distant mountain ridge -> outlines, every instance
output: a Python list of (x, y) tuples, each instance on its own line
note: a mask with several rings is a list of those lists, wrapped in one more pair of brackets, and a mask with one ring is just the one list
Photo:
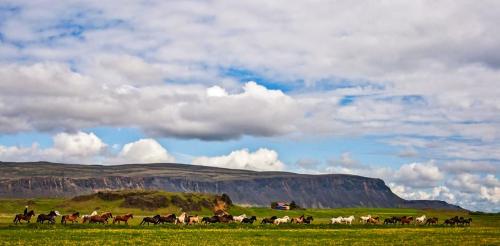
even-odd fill
[(286, 172), (262, 172), (170, 163), (150, 164), (132, 164), (111, 166), (66, 164), (43, 162), (27, 162), (23, 163), (9, 162), (0, 162), (0, 197), (24, 198), (37, 197), (70, 197), (83, 194), (88, 194), (100, 190), (133, 189), (157, 189), (174, 192), (198, 192), (219, 194), (227, 193), (235, 203), (262, 206), (268, 206), (273, 201), (289, 201), (294, 200), (299, 206), (309, 208), (370, 207), (396, 207), (462, 210), (459, 206), (449, 204), (443, 201), (427, 200), (405, 200), (394, 194), (385, 184), (383, 180), (352, 175), (338, 174), (311, 175)]

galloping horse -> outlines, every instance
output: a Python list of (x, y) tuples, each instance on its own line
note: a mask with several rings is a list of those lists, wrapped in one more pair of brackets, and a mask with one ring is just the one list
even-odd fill
[(408, 224), (408, 225), (413, 221), (413, 217), (411, 216), (408, 217), (404, 216), (401, 218), (401, 224), (403, 225)]
[(59, 215), (60, 215), (58, 211), (50, 211), (50, 213), (48, 215), (44, 214), (40, 214), (37, 218), (37, 222), (43, 224), (46, 220), (53, 224), (55, 223), (55, 217)]
[(303, 215), (299, 216), (301, 217), (296, 218), (292, 218), (291, 223), (302, 224), (304, 223), (305, 216)]
[(224, 223), (229, 223), (234, 221), (233, 216), (228, 214), (226, 215), (218, 216), (219, 218), (219, 222)]
[(303, 220), (304, 225), (305, 224), (311, 224), (313, 220), (314, 220), (312, 216), (309, 216), (307, 217)]
[(350, 223), (348, 224), (352, 225), (352, 223), (355, 219), (356, 218), (352, 215), (348, 217), (343, 217), (342, 219), (342, 223), (346, 223), (344, 224)]
[(144, 217), (141, 223), (139, 224), (141, 225), (145, 225), (147, 223), (149, 227), (150, 222), (151, 223), (153, 223), (155, 225), (159, 223), (157, 218), (156, 216), (154, 217)]
[(261, 224), (273, 224), (274, 222), (277, 218), (277, 216), (273, 216), (269, 218), (264, 218), (261, 222)]
[(424, 225), (428, 225), (437, 224), (438, 222), (438, 218), (436, 217), (431, 218), (427, 219)]
[(246, 224), (253, 224), (255, 220), (256, 221), (257, 220), (256, 216), (252, 216), (249, 218), (244, 218), (241, 222), (241, 223)]
[(368, 221), (371, 217), (371, 215), (366, 215), (368, 216), (361, 216), (360, 218), (360, 222), (365, 223), (369, 222)]
[(415, 221), (416, 224), (422, 224), (424, 223), (426, 219), (426, 215), (422, 215), (424, 216), (418, 217), (416, 218)]
[(132, 218), (133, 218), (133, 214), (129, 214), (131, 213), (120, 216), (115, 216), (114, 220), (113, 218), (113, 223), (114, 225), (117, 221), (119, 225), (121, 221), (126, 222), (124, 223), (128, 225), (128, 220)]
[(239, 216), (234, 216), (233, 218), (235, 222), (243, 222), (241, 221), (245, 218), (247, 218), (246, 214), (243, 214)]
[(197, 215), (193, 216), (188, 216), (187, 221), (188, 225), (190, 225), (200, 223), (200, 217)]
[(22, 214), (17, 214), (14, 219), (13, 222), (13, 223), (17, 224), (18, 223), (22, 223), (21, 220), (27, 221), (29, 224), (32, 217), (36, 215), (35, 214), (33, 210), (30, 210), (26, 215)]
[(82, 218), (82, 224), (84, 224), (86, 222), (90, 221), (90, 218), (93, 216), (97, 215), (98, 213), (97, 211), (93, 211), (90, 215), (83, 215)]
[(182, 214), (178, 217), (177, 218), (176, 224), (181, 223), (181, 224), (185, 224), (186, 222), (187, 215), (186, 212), (182, 212), (184, 213), (180, 213)]
[(98, 223), (107, 224), (109, 218), (113, 218), (111, 212), (107, 212), (100, 215), (95, 215), (90, 217), (89, 223)]
[(285, 216), (281, 218), (276, 218), (278, 219), (274, 220), (274, 224), (279, 225), (279, 224), (288, 223), (290, 222), (290, 220), (289, 216)]
[(78, 219), (80, 215), (79, 211), (78, 212), (74, 213), (70, 215), (63, 215), (61, 219), (61, 224), (66, 224), (68, 220), (69, 221), (73, 223), (78, 223)]
[(213, 216), (211, 217), (203, 217), (201, 221), (202, 222), (206, 224), (212, 223), (216, 223), (220, 222), (219, 216)]
[(159, 223), (163, 224), (164, 223), (176, 223), (177, 219), (176, 215), (174, 214), (169, 214), (165, 216), (161, 216), (159, 215), (153, 216), (157, 218), (158, 222)]
[(338, 224), (336, 223), (340, 224), (342, 223), (343, 217), (340, 216), (336, 218), (331, 218), (330, 220), (332, 225), (333, 224)]

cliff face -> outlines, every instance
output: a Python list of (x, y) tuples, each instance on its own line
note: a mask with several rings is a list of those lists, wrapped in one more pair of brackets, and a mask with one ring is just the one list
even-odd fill
[(294, 200), (299, 206), (316, 208), (355, 207), (405, 207), (455, 209), (461, 208), (439, 201), (407, 201), (394, 194), (385, 184), (382, 180), (351, 175), (332, 174), (328, 175), (309, 175), (281, 172), (258, 172), (176, 164), (121, 165), (117, 166), (97, 166), (57, 164), (43, 162), (35, 163), (10, 163), (0, 162), (0, 197), (15, 197), (19, 198), (42, 197), (69, 197), (107, 189), (158, 189), (175, 192), (186, 192), (227, 193), (235, 203), (264, 206), (268, 206), (273, 201), (289, 201)]

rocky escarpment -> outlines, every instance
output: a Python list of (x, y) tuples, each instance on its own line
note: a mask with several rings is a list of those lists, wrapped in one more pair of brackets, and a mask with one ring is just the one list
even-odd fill
[(177, 164), (150, 164), (109, 166), (56, 164), (43, 162), (31, 163), (8, 163), (2, 162), (0, 166), (0, 197), (15, 197), (19, 198), (42, 197), (68, 197), (83, 194), (88, 194), (100, 190), (133, 189), (158, 189), (175, 192), (198, 192), (219, 194), (224, 193), (228, 194), (235, 203), (263, 206), (267, 206), (273, 201), (289, 201), (293, 200), (301, 207), (325, 208), (346, 207), (406, 207), (452, 209), (460, 209), (459, 207), (440, 201), (407, 201), (394, 194), (385, 184), (383, 180), (351, 175), (332, 174), (326, 175), (309, 175), (281, 172), (259, 172)]

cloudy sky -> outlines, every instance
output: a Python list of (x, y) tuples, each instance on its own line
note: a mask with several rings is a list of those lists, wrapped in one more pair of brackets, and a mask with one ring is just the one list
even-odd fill
[(347, 173), (382, 178), (400, 196), (410, 199), (441, 199), (471, 209), (500, 211), (500, 34), (500, 1), (407, 1), (398, 3), (387, 1), (129, 1), (15, 1), (1, 0), (0, 5), (0, 161), (49, 161), (106, 165), (126, 163), (175, 162), (257, 170), (281, 170), (305, 173)]

